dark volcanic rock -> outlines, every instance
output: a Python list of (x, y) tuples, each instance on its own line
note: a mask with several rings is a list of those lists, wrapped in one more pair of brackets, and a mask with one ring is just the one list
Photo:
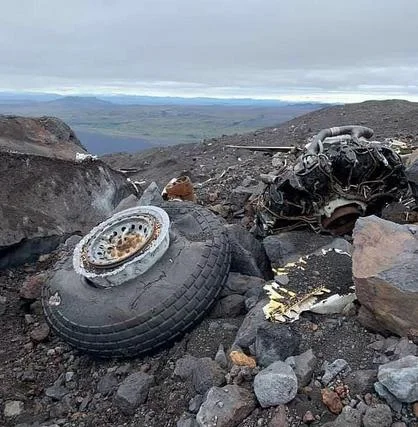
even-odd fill
[(297, 352), (301, 339), (300, 333), (290, 326), (278, 323), (267, 322), (267, 323), (259, 325), (256, 332), (256, 351), (257, 363), (261, 366), (265, 367), (276, 361), (283, 361)]
[(40, 254), (50, 252), (62, 241), (71, 234), (86, 233), (95, 225), (109, 216), (121, 199), (132, 193), (133, 189), (122, 174), (116, 172), (100, 161), (87, 161), (79, 163), (45, 157), (22, 154), (0, 152), (0, 268), (33, 260)]

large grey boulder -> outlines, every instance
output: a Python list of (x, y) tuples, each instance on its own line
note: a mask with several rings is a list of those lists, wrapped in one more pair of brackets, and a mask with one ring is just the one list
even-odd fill
[(365, 326), (382, 332), (388, 331), (401, 336), (407, 336), (417, 342), (418, 338), (418, 225), (402, 225), (370, 216), (358, 220), (354, 229), (353, 258), (353, 274), (357, 297), (362, 306), (359, 314), (359, 318)]
[(62, 241), (72, 234), (86, 234), (91, 228), (111, 215), (117, 204), (134, 190), (132, 185), (128, 183), (123, 175), (115, 171), (100, 161), (85, 161), (80, 163), (47, 157), (13, 153), (0, 152), (0, 268), (25, 262), (34, 259), (42, 253), (50, 252)]

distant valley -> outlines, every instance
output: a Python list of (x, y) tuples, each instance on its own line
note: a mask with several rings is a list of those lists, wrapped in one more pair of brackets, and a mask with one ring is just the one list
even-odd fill
[(90, 152), (97, 154), (120, 152), (134, 152), (157, 146), (196, 142), (203, 139), (249, 132), (266, 127), (276, 126), (295, 117), (324, 107), (324, 104), (291, 104), (279, 101), (235, 100), (221, 100), (202, 98), (193, 99), (179, 98), (133, 97), (125, 96), (101, 98), (72, 96), (68, 97), (36, 96), (17, 97), (12, 94), (0, 94), (0, 114), (7, 114), (29, 116), (37, 116), (48, 115), (58, 117), (66, 122), (75, 130), (78, 137)]

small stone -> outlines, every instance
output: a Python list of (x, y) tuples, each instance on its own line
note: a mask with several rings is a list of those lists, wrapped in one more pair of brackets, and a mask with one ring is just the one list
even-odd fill
[(32, 276), (31, 276), (24, 281), (20, 289), (19, 293), (21, 298), (29, 300), (35, 300), (41, 297), (41, 291), (46, 279), (47, 275), (42, 273)]
[(49, 326), (45, 323), (41, 323), (40, 325), (32, 330), (30, 334), (30, 338), (35, 342), (41, 342), (45, 341), (48, 337), (50, 332), (50, 330)]
[(418, 401), (418, 357), (414, 356), (405, 356), (407, 357), (379, 366), (378, 373), (378, 379), (381, 384), (400, 401), (410, 403)]
[(45, 391), (46, 396), (47, 396), (57, 401), (61, 400), (63, 397), (69, 393), (69, 390), (64, 387), (60, 385), (56, 382), (55, 384), (50, 387), (48, 387)]
[(343, 406), (340, 398), (338, 394), (335, 392), (327, 388), (326, 388), (322, 390), (321, 389), (322, 400), (323, 402), (328, 408), (332, 413), (337, 414), (341, 413)]
[(272, 363), (278, 361), (283, 361), (294, 354), (297, 350), (300, 344), (301, 338), (300, 334), (293, 328), (287, 325), (269, 322), (261, 325), (257, 328), (256, 337), (256, 353), (257, 361), (260, 366), (267, 367)]
[(206, 399), (202, 404), (196, 417), (199, 426), (234, 427), (241, 423), (254, 409), (256, 405), (254, 395), (244, 388), (234, 385), (229, 385), (221, 388), (217, 387), (213, 387), (208, 391)]
[(313, 415), (311, 411), (307, 411), (304, 415), (302, 419), (302, 420), (305, 424), (309, 424), (315, 421), (316, 421), (316, 419), (314, 415)]
[(364, 427), (390, 427), (392, 423), (392, 415), (391, 410), (388, 405), (380, 404), (373, 407), (369, 407), (364, 415), (363, 419), (363, 423)]
[(189, 408), (188, 408), (191, 413), (197, 413), (204, 399), (203, 395), (197, 394), (189, 401)]
[(281, 361), (278, 361), (271, 364), (266, 368), (257, 374), (254, 379), (254, 391), (261, 406), (264, 408), (281, 404), (285, 404), (291, 401), (296, 395), (298, 387), (296, 375), (289, 365)]
[(24, 410), (24, 403), (21, 401), (6, 401), (4, 408), (4, 414), (5, 418), (12, 418), (18, 416), (22, 414)]
[(304, 387), (310, 383), (317, 359), (311, 348), (305, 352), (301, 354), (296, 356), (291, 356), (284, 361), (291, 366), (295, 373), (298, 381), (299, 388)]
[(137, 202), (138, 207), (139, 206), (150, 206), (148, 205), (156, 206), (160, 206), (164, 201), (161, 195), (161, 191), (158, 186), (155, 182), (151, 182), (148, 187), (144, 190), (143, 194)]
[(97, 392), (102, 394), (103, 395), (107, 395), (111, 393), (116, 389), (118, 385), (118, 381), (114, 374), (110, 373), (105, 375), (98, 381), (97, 388), (96, 387)]
[(271, 421), (270, 419), (269, 427), (288, 427), (289, 424), (287, 418), (286, 411), (286, 407), (283, 405), (278, 405), (275, 409)]
[(359, 411), (349, 406), (345, 406), (334, 422), (333, 426), (336, 427), (360, 427), (361, 425), (361, 415)]
[(251, 368), (255, 368), (256, 366), (256, 362), (254, 358), (243, 353), (244, 352), (233, 350), (235, 351), (231, 351), (229, 356), (233, 364), (237, 366), (246, 366)]
[(348, 362), (343, 359), (338, 359), (336, 360), (330, 364), (325, 364), (325, 372), (321, 380), (324, 385), (328, 385), (335, 377), (344, 371), (348, 372), (349, 368)]
[(228, 361), (225, 353), (224, 348), (222, 344), (220, 344), (217, 352), (215, 356), (215, 360), (221, 368), (226, 369), (228, 365)]
[(128, 376), (119, 387), (116, 393), (114, 401), (116, 406), (125, 414), (129, 415), (134, 413), (136, 408), (141, 404), (144, 403), (147, 398), (150, 387), (154, 380), (154, 377), (143, 372), (137, 372)]
[(196, 360), (195, 365), (192, 372), (192, 383), (197, 393), (203, 394), (208, 391), (211, 387), (216, 386), (222, 386), (226, 383), (225, 377), (225, 373), (215, 361), (208, 357), (204, 358), (200, 358)]
[(176, 365), (174, 370), (173, 375), (178, 377), (182, 380), (186, 380), (190, 378), (191, 378), (194, 369), (196, 364), (197, 358), (188, 354), (186, 354), (186, 355), (176, 361)]
[(71, 382), (74, 378), (75, 373), (71, 371), (67, 371), (69, 372), (66, 372), (65, 377), (65, 382)]
[(6, 310), (6, 308), (7, 298), (3, 296), (0, 296), (0, 316), (4, 314)]
[(183, 415), (177, 422), (176, 427), (199, 427), (199, 426), (194, 417), (192, 417), (189, 415)]
[(245, 309), (245, 300), (246, 298), (242, 295), (236, 294), (232, 294), (224, 297), (217, 301), (213, 309), (210, 313), (210, 318), (232, 318), (237, 317), (244, 313)]

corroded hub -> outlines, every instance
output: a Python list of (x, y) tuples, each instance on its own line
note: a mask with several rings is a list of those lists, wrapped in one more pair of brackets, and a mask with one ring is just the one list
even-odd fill
[(138, 206), (117, 213), (91, 230), (75, 247), (73, 255), (73, 265), (76, 273), (85, 277), (88, 281), (96, 286), (105, 287), (118, 286), (143, 274), (157, 262), (169, 247), (170, 241), (169, 233), (170, 221), (166, 212), (162, 208), (151, 206)]
[(115, 266), (137, 255), (147, 247), (151, 240), (158, 236), (159, 226), (155, 219), (148, 215), (140, 215), (127, 218), (113, 224), (109, 224), (103, 231), (92, 238), (84, 248), (85, 259), (88, 264), (96, 268), (107, 268)]

